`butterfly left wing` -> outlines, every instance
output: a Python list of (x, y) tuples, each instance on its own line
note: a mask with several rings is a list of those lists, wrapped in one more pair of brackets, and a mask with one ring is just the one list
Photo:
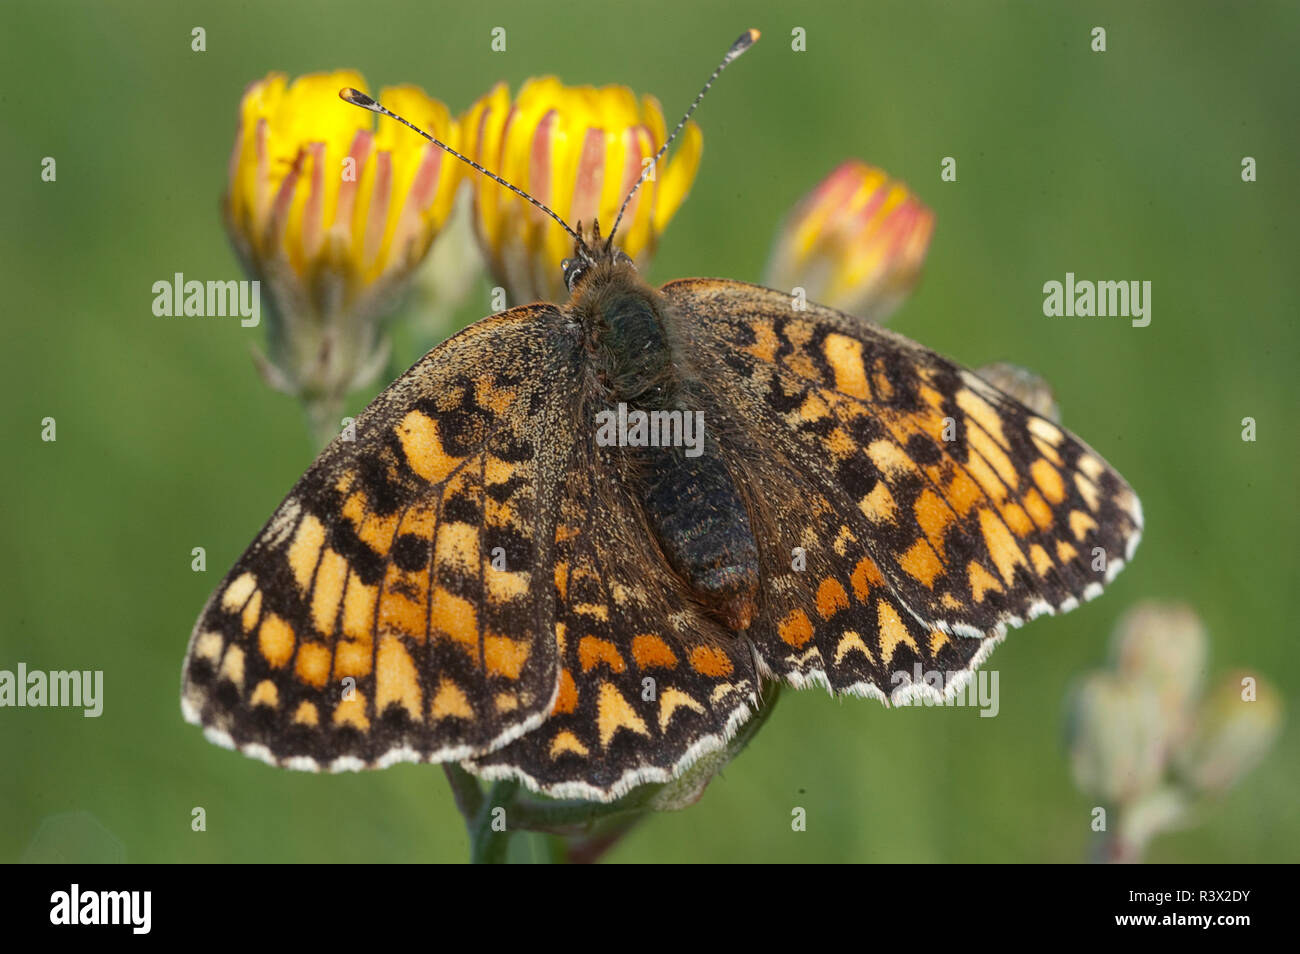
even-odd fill
[(372, 402), (356, 421), (356, 440), (336, 439), (307, 471), (214, 593), (195, 624), (184, 668), (181, 706), (187, 720), (202, 725), (211, 740), (285, 767), (335, 770), (382, 766), (398, 760), (444, 761), (498, 748), (544, 720), (557, 692), (550, 559), (557, 493), (575, 434), (582, 354), (568, 320), (552, 305), (536, 304), (481, 320), (434, 349)]
[[(795, 311), (790, 295), (734, 281), (690, 279), (664, 285), (662, 292), (676, 312), (690, 352), (704, 354), (726, 374), (720, 406), (755, 430), (798, 472), (809, 475), (846, 532), (860, 541), (896, 603), (926, 631), (981, 638), (1045, 613), (1062, 612), (1098, 594), (1133, 554), (1143, 526), (1138, 498), (1114, 469), (1074, 435), (1023, 407), (974, 374), (907, 339), (858, 318), (813, 304)], [(829, 548), (839, 531), (820, 542)]]

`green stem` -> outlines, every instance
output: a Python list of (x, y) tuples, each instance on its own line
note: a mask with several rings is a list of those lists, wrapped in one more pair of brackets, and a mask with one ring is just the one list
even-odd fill
[(443, 768), (451, 789), (456, 806), (463, 817), (468, 828), (472, 819), (476, 817), (481, 809), (483, 796), (476, 778), (455, 763), (445, 762)]
[[(512, 781), (499, 781), (494, 784), (468, 827), (471, 841), (471, 862), (477, 864), (502, 864), (506, 862), (510, 836), (519, 826), (513, 824), (514, 799), (520, 783)], [(499, 816), (495, 813), (497, 808), (504, 809), (504, 816)], [(500, 828), (495, 827), (499, 817), (505, 822)]]
[(562, 835), (580, 833), (584, 831), (596, 822), (614, 816), (640, 812), (656, 790), (657, 786), (646, 786), (647, 791), (643, 793), (636, 791), (614, 803), (604, 803), (575, 800), (553, 801), (543, 801), (528, 797), (517, 799), (512, 812), (516, 827), (528, 830)]

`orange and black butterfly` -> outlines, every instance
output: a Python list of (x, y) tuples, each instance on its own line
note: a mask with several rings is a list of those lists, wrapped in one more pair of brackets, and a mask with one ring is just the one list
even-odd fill
[[(182, 711), (215, 741), (288, 768), (340, 770), (384, 766), (397, 761), (457, 761), (480, 777), (516, 779), (549, 795), (611, 801), (641, 783), (668, 781), (726, 741), (754, 713), (764, 680), (894, 701), (959, 688), (912, 684), (912, 671), (969, 674), (1011, 627), (1095, 597), (1133, 554), (1143, 525), (1139, 500), (1117, 472), (1080, 440), (955, 363), (868, 321), (813, 304), (796, 311), (789, 294), (732, 280), (686, 279), (651, 288), (614, 243), (611, 235), (573, 231), (576, 253), (564, 264), (569, 301), (527, 305), (481, 320), (432, 350), (379, 396), (356, 420), (355, 441), (335, 440), (310, 467), (210, 598), (194, 629), (184, 670)], [(617, 417), (670, 439), (603, 440), (601, 428)], [(752, 30), (735, 43), (719, 71), (758, 37)], [(344, 99), (392, 116), (363, 94), (346, 89)]]

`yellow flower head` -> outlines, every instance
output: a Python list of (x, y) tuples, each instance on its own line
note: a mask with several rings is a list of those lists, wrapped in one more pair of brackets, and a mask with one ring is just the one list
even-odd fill
[(915, 285), (933, 228), (933, 214), (901, 183), (891, 180), (884, 172), (854, 159), (844, 162), (798, 204), (780, 232), (767, 271), (767, 285), (781, 289), (803, 288), (809, 300), (877, 321), (884, 320)]
[[(249, 85), (242, 99), (223, 209), (227, 230), (248, 271), (263, 282), (271, 302), (270, 372), (280, 386), (308, 400), (337, 404), (349, 389), (366, 383), (387, 357), (380, 322), (450, 214), (463, 164), (396, 124), (386, 121), (375, 130), (375, 117), (339, 100), (340, 87), (366, 88), (364, 79), (354, 70), (304, 75), (290, 83), (282, 72)], [(411, 85), (383, 90), (383, 101), (455, 148), (459, 130), (447, 108)]]
[[(498, 84), (461, 118), (461, 135), (469, 157), (550, 207), (576, 229), (580, 221), (586, 229), (597, 219), (608, 233), (621, 204), (667, 136), (662, 110), (653, 96), (638, 98), (626, 86), (568, 87), (552, 76), (527, 81), (512, 102), (506, 84)], [(512, 305), (538, 300), (561, 300), (566, 294), (559, 264), (572, 254), (573, 240), (559, 225), (519, 196), (477, 173), (472, 179), (476, 227), (483, 253), (496, 280), (507, 289)], [(695, 123), (687, 123), (671, 160), (661, 160), (631, 201), (614, 242), (644, 268), (653, 255), (658, 238), (688, 193), (698, 169), (703, 137)]]

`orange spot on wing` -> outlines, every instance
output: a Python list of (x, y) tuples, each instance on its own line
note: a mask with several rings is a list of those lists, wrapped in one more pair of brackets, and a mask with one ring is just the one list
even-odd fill
[(977, 562), (971, 561), (968, 565), (967, 572), (973, 599), (977, 603), (981, 603), (987, 591), (1002, 592), (1002, 587), (998, 580), (993, 576)]
[(304, 593), (310, 585), (316, 566), (320, 550), (325, 538), (325, 529), (321, 521), (311, 514), (306, 514), (300, 523), (287, 553), (287, 558), (295, 580)]
[(866, 374), (863, 357), (863, 347), (861, 341), (842, 335), (833, 333), (826, 336), (823, 347), (823, 352), (834, 376), (836, 390), (851, 397), (866, 400), (871, 399), (871, 393)]
[(589, 755), (589, 749), (571, 732), (566, 730), (557, 733), (551, 743), (549, 751), (550, 757), (554, 759), (565, 753), (572, 753), (581, 757)]
[(486, 667), (489, 674), (501, 675), (513, 680), (517, 679), (529, 655), (529, 644), (527, 640), (517, 640), (498, 635), (487, 635), (484, 641), (484, 655)]
[(1069, 526), (1076, 539), (1082, 541), (1089, 531), (1097, 529), (1098, 525), (1096, 521), (1086, 513), (1080, 510), (1072, 510), (1069, 516)]
[(959, 516), (965, 517), (975, 505), (982, 500), (983, 495), (980, 487), (964, 469), (957, 468), (945, 491), (946, 496), (949, 503)]
[(850, 581), (856, 598), (861, 602), (865, 603), (872, 586), (881, 585), (884, 581), (881, 572), (874, 562), (868, 557), (863, 557), (856, 565), (851, 575)]
[(1053, 519), (1052, 511), (1037, 489), (1031, 488), (1023, 496), (1022, 503), (1029, 514), (1040, 529), (1046, 529), (1051, 526)]
[(1038, 458), (1031, 466), (1031, 475), (1034, 481), (1047, 499), (1054, 504), (1060, 504), (1065, 499), (1065, 490), (1063, 481), (1059, 473), (1046, 459)]
[(829, 415), (830, 411), (826, 402), (815, 392), (809, 392), (800, 406), (799, 411), (800, 418), (807, 422), (815, 422)]
[(334, 665), (336, 677), (341, 678), (349, 676), (356, 678), (364, 677), (371, 672), (373, 642), (368, 639), (363, 641), (343, 640), (336, 645)]
[(259, 649), (266, 662), (274, 668), (280, 668), (287, 664), (292, 656), (295, 643), (295, 634), (290, 624), (274, 613), (267, 613), (263, 618), (259, 631)]
[(778, 633), (781, 639), (789, 645), (797, 649), (801, 647), (809, 641), (813, 635), (812, 625), (804, 611), (800, 609), (795, 609), (788, 614), (778, 626)]
[(374, 621), (375, 603), (378, 589), (377, 585), (365, 586), (355, 572), (350, 572), (345, 589), (342, 625), (342, 634), (350, 638), (364, 640), (371, 640)]
[(921, 493), (912, 507), (919, 525), (937, 554), (944, 553), (944, 536), (947, 529), (955, 519), (955, 515), (951, 507), (927, 487)]
[(716, 678), (725, 676), (731, 673), (733, 667), (729, 657), (722, 649), (711, 646), (699, 646), (690, 651), (690, 666), (697, 672), (703, 675)]
[(870, 492), (859, 501), (859, 508), (867, 518), (877, 523), (893, 520), (897, 509), (896, 503), (885, 481), (879, 480)]
[(755, 336), (755, 343), (740, 349), (766, 362), (774, 362), (779, 343), (771, 322), (761, 321), (752, 325)]
[(597, 721), (600, 740), (602, 747), (606, 747), (617, 731), (623, 729), (642, 735), (649, 735), (647, 727), (624, 696), (610, 682), (602, 682), (600, 688), (597, 703)]
[(859, 633), (852, 630), (843, 633), (837, 645), (834, 660), (837, 666), (850, 651), (857, 651), (874, 664), (874, 657)]
[(899, 558), (898, 562), (901, 569), (928, 588), (932, 588), (934, 579), (943, 571), (943, 565), (935, 551), (926, 540), (920, 539)]
[(838, 611), (849, 607), (848, 595), (843, 586), (836, 580), (832, 578), (825, 578), (819, 586), (816, 599), (818, 613), (824, 619), (828, 619)]
[(244, 607), (241, 618), (241, 626), (245, 633), (250, 632), (257, 624), (260, 618), (262, 603), (262, 594), (260, 589), (254, 591)]
[(1027, 566), (1027, 562), (1014, 537), (1008, 529), (991, 510), (982, 509), (979, 514), (981, 528), (989, 554), (1004, 582), (1009, 584), (1013, 581), (1016, 565)]
[(353, 689), (348, 698), (340, 702), (333, 712), (333, 721), (336, 726), (350, 726), (364, 732), (369, 730), (370, 722), (366, 712), (366, 697), (358, 689)]
[(898, 645), (902, 643), (911, 647), (914, 652), (919, 652), (916, 642), (907, 630), (898, 613), (891, 604), (881, 600), (877, 602), (878, 636), (883, 665), (889, 665)]
[(256, 687), (250, 699), (250, 706), (265, 705), (271, 708), (279, 707), (279, 695), (277, 687), (269, 680), (264, 679)]
[(632, 656), (638, 668), (643, 670), (651, 668), (675, 668), (678, 663), (677, 658), (665, 641), (657, 636), (650, 634), (644, 634), (635, 636), (632, 642)]
[(417, 722), (422, 720), (422, 693), (416, 668), (403, 642), (394, 636), (385, 636), (380, 642), (377, 655), (375, 674), (376, 712), (383, 712), (390, 704), (396, 704), (406, 709), (412, 720)]
[(615, 646), (610, 641), (590, 636), (585, 636), (579, 641), (578, 652), (579, 660), (584, 673), (589, 671), (596, 666), (603, 663), (616, 673), (625, 672), (626, 664)]
[(316, 574), (312, 597), (311, 609), (313, 622), (317, 631), (322, 635), (328, 637), (333, 635), (335, 621), (343, 595), (349, 569), (346, 560), (333, 549), (325, 548)]
[(661, 731), (665, 731), (670, 723), (676, 711), (683, 707), (701, 714), (705, 713), (705, 707), (693, 697), (682, 691), (671, 687), (664, 690), (660, 695), (660, 708), (658, 722)]
[(299, 648), (295, 665), (295, 671), (299, 679), (308, 684), (317, 688), (323, 687), (329, 679), (332, 657), (328, 647), (318, 642), (304, 642)]
[(430, 708), (430, 714), (433, 719), (453, 718), (472, 719), (474, 715), (473, 710), (466, 695), (458, 685), (448, 678), (443, 678), (431, 701)]
[(858, 445), (843, 428), (837, 427), (825, 438), (827, 445), (834, 456), (842, 459), (847, 458), (857, 453)]
[(433, 628), (476, 654), (478, 647), (478, 624), (476, 611), (473, 604), (440, 586), (433, 591), (431, 618)]
[(560, 673), (558, 693), (551, 714), (565, 714), (574, 712), (578, 703), (578, 694), (575, 682), (570, 672), (566, 669), (562, 669)]
[(358, 537), (380, 556), (386, 556), (389, 552), (396, 532), (399, 515), (395, 513), (383, 518), (368, 511), (366, 497), (358, 491), (351, 494), (344, 503), (340, 513), (354, 525)]
[(1023, 508), (1014, 502), (1009, 501), (1000, 508), (1001, 515), (1014, 534), (1020, 537), (1026, 537), (1035, 531), (1035, 525)]
[(441, 482), (465, 459), (447, 454), (443, 448), (435, 421), (418, 410), (412, 410), (394, 428), (400, 442), (408, 465), (418, 476), (431, 483)]
[(423, 642), (425, 636), (426, 612), (424, 605), (408, 598), (403, 594), (386, 589), (380, 599), (378, 625), (380, 633), (397, 634), (404, 635)]
[(517, 391), (506, 388), (495, 388), (491, 375), (485, 375), (478, 378), (475, 383), (475, 400), (481, 406), (487, 408), (497, 414), (504, 414), (516, 398)]

